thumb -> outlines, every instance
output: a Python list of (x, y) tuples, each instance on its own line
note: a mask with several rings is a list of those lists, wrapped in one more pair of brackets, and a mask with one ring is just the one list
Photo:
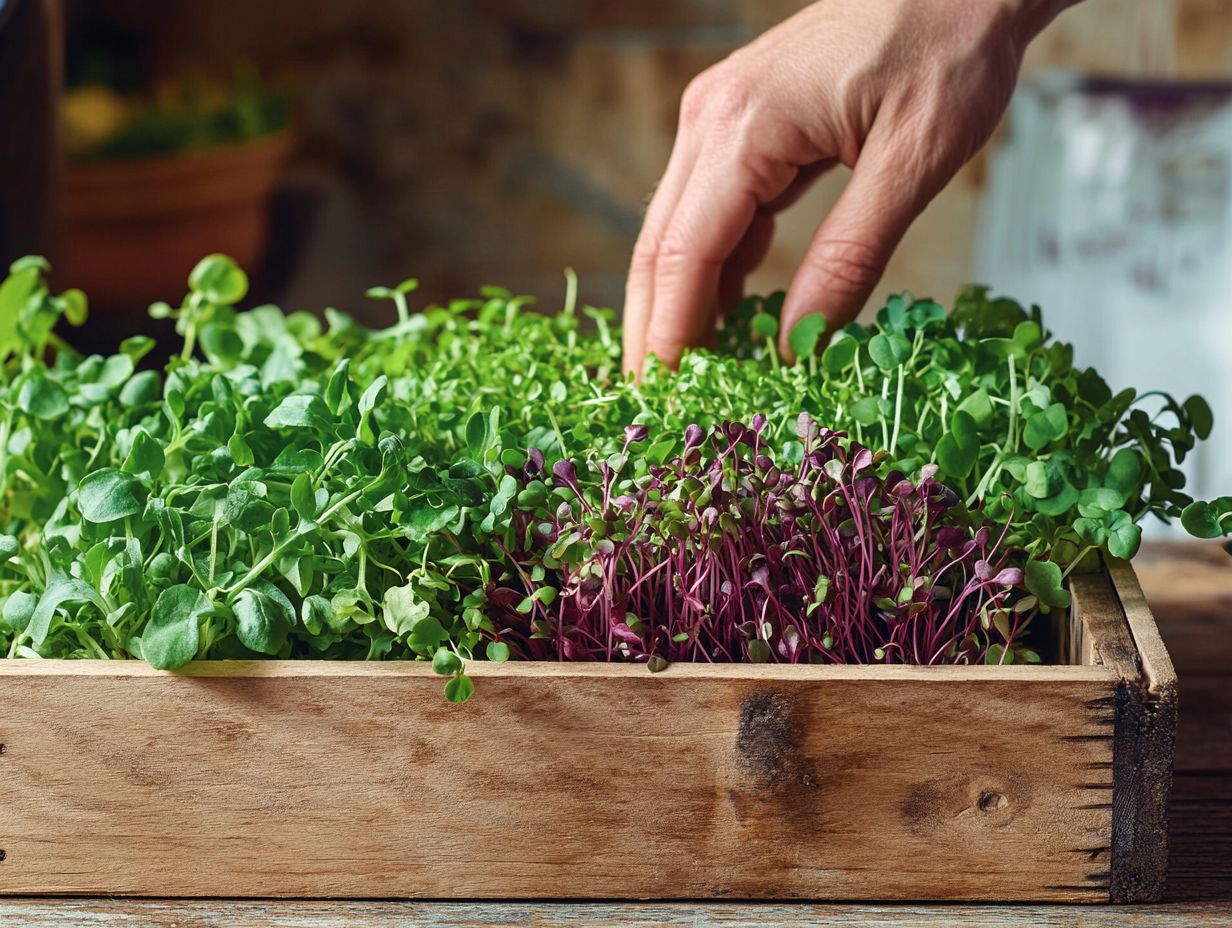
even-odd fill
[(900, 157), (891, 160), (885, 148), (865, 147), (843, 192), (817, 230), (790, 285), (784, 305), (779, 348), (786, 358), (793, 357), (787, 340), (792, 329), (802, 316), (820, 311), (827, 318), (829, 331), (845, 325), (857, 316), (880, 279), (893, 252), (909, 226), (940, 187), (927, 173), (905, 168)]

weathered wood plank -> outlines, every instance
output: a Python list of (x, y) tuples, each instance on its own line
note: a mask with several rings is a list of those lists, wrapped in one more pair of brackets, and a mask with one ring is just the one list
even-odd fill
[(1117, 607), (1103, 606), (1091, 616), (1091, 627), (1099, 636), (1096, 646), (1104, 662), (1122, 678), (1116, 687), (1115, 707), (1114, 778), (1117, 785), (1113, 799), (1112, 899), (1116, 902), (1156, 901), (1162, 897), (1168, 864), (1167, 819), (1178, 712), (1177, 676), (1131, 565), (1126, 562), (1109, 562), (1107, 576), (1099, 575), (1102, 583), (1119, 602)]
[(1070, 582), (1076, 636), (1073, 662), (1088, 665), (1101, 665), (1110, 669), (1121, 680), (1138, 680), (1143, 672), (1142, 664), (1121, 603), (1107, 574), (1101, 572), (1073, 576)]
[(290, 674), (270, 663), (227, 667), (226, 675), (167, 675), (134, 664), (68, 673), (49, 664), (16, 662), (1, 673), (0, 833), (7, 858), (0, 866), (0, 892), (353, 897), (745, 897), (1107, 900), (1112, 748), (1111, 682), (1100, 668), (1039, 668), (1041, 683), (990, 667), (963, 681), (924, 672), (807, 675), (785, 668), (769, 681), (753, 669), (674, 668), (662, 674), (482, 668), (476, 700), (454, 707), (440, 697), (441, 681), (419, 666)]
[(309, 902), (177, 902), (122, 900), (19, 900), (0, 903), (0, 923), (36, 928), (162, 928), (428, 928), (489, 928), (532, 924), (539, 928), (795, 928), (802, 925), (855, 926), (862, 928), (1088, 928), (1225, 928), (1230, 923), (1229, 908), (1222, 903), (1157, 905), (1141, 907), (1045, 906), (912, 906), (856, 904), (627, 903), (623, 904), (527, 903)]

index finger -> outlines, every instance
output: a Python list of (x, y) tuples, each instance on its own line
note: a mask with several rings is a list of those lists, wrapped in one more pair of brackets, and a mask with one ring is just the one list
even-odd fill
[(695, 160), (696, 148), (691, 135), (682, 129), (672, 149), (667, 168), (652, 197), (634, 249), (627, 278), (622, 322), (623, 368), (626, 373), (640, 374), (645, 354), (645, 336), (652, 309), (656, 259), (665, 228), (684, 190)]
[(741, 165), (728, 156), (697, 163), (669, 220), (656, 256), (650, 317), (646, 331), (645, 350), (670, 367), (676, 367), (685, 348), (701, 344), (713, 326), (719, 298), (720, 273), (724, 263), (739, 244), (754, 217), (758, 199), (746, 181)]

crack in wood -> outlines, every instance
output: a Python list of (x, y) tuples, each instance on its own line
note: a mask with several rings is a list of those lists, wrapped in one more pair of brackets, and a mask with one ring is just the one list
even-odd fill
[(1090, 860), (1097, 860), (1100, 856), (1110, 853), (1111, 847), (1107, 845), (1102, 846), (1073, 848), (1069, 849), (1070, 853), (1080, 854), (1086, 856)]
[(1060, 736), (1060, 740), (1070, 742), (1086, 742), (1109, 741), (1113, 740), (1115, 734), (1096, 734), (1068, 735)]

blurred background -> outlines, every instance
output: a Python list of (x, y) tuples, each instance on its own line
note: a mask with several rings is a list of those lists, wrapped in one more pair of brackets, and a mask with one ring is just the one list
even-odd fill
[[(489, 282), (559, 301), (565, 265), (577, 269), (588, 302), (620, 306), (625, 268), (645, 200), (669, 155), (680, 93), (690, 77), (804, 4), (790, 0), (186, 0), (0, 0), (0, 80), (27, 90), (0, 94), (6, 164), (15, 166), (0, 204), (0, 259), (37, 249), (53, 256), (61, 281), (91, 294), (92, 320), (84, 338), (103, 349), (131, 330), (150, 328), (143, 309), (153, 299), (178, 299), (194, 259), (214, 249), (236, 254), (253, 273), (254, 298), (309, 310), (331, 305), (364, 315), (364, 288), (417, 275), (425, 301), (469, 294)], [(876, 298), (903, 288), (947, 302), (962, 283), (978, 279), (1024, 301), (1040, 301), (1052, 329), (1077, 343), (1078, 361), (1099, 366), (1117, 383), (1207, 394), (1219, 420), (1211, 446), (1190, 465), (1200, 493), (1232, 491), (1232, 0), (1088, 0), (1062, 15), (1031, 48), (1012, 110), (994, 141), (933, 203), (899, 248)], [(773, 251), (751, 284), (759, 292), (785, 287), (812, 231), (846, 179), (839, 170), (783, 217)], [(62, 115), (58, 126), (39, 105), (40, 73), (53, 77), (49, 101)]]

